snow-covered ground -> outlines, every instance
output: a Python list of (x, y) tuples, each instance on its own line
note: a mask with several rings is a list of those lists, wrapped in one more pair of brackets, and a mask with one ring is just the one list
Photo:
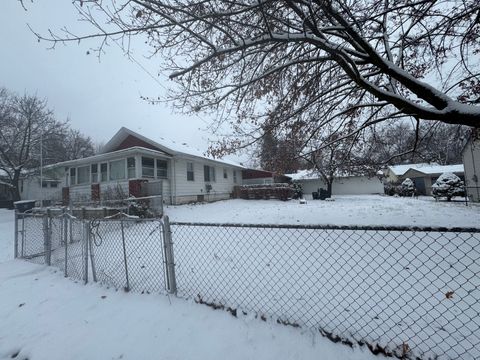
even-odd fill
[[(189, 298), (200, 294), (203, 300), (247, 310), (248, 315), (235, 319), (223, 311), (217, 311), (180, 299), (157, 294), (146, 295), (118, 292), (90, 284), (86, 286), (63, 278), (61, 271), (13, 260), (13, 212), (0, 210), (0, 360), (9, 359), (20, 350), (19, 359), (109, 358), (202, 359), (314, 359), (375, 359), (367, 350), (335, 344), (310, 331), (273, 324), (274, 315), (314, 327), (318, 323), (331, 330), (347, 326), (342, 332), (353, 331), (352, 337), (385, 344), (378, 334), (397, 334), (391, 348), (399, 346), (397, 335), (401, 334), (417, 344), (415, 337), (419, 334), (430, 339), (422, 344), (439, 346), (448, 354), (454, 344), (441, 341), (446, 331), (457, 340), (479, 344), (474, 330), (460, 331), (457, 325), (451, 327), (449, 321), (466, 310), (479, 312), (475, 308), (465, 309), (462, 291), (470, 291), (468, 301), (478, 293), (478, 289), (455, 289), (453, 300), (444, 301), (445, 292), (453, 289), (441, 278), (428, 280), (428, 285), (409, 281), (432, 271), (428, 266), (443, 266), (450, 261), (448, 256), (466, 253), (454, 242), (461, 239), (426, 239), (426, 246), (416, 247), (415, 239), (390, 237), (363, 239), (340, 238), (332, 245), (327, 238), (312, 237), (309, 232), (280, 241), (263, 230), (253, 229), (245, 231), (255, 235), (238, 239), (225, 237), (223, 233), (231, 230), (198, 228), (194, 240), (179, 227), (172, 226), (179, 294)], [(165, 208), (172, 221), (230, 223), (448, 226), (480, 226), (480, 206), (461, 203), (434, 202), (431, 198), (410, 199), (375, 196), (341, 196), (332, 201), (309, 201), (305, 206), (297, 202), (232, 200), (202, 205), (169, 206)], [(155, 234), (141, 223), (126, 229), (133, 250), (128, 259), (135, 258), (142, 272), (137, 279), (132, 272), (131, 282), (143, 286), (151, 282), (142, 258), (151, 259), (152, 248), (148, 240), (141, 249), (134, 234)], [(100, 271), (101, 259), (119, 249), (113, 240), (118, 229), (105, 230), (102, 246), (93, 247)], [(291, 250), (290, 241), (310, 252), (309, 260), (294, 261), (305, 254), (291, 253), (291, 261), (281, 261), (281, 245), (285, 242)], [(326, 296), (322, 301), (316, 301), (322, 282), (337, 281), (334, 302)], [(408, 306), (392, 313), (392, 308), (382, 308), (381, 302), (399, 300)], [(354, 283), (370, 284), (370, 280), (375, 283), (359, 296)], [(386, 250), (394, 265), (375, 257), (379, 250)], [(347, 269), (341, 268), (342, 256), (355, 260)], [(252, 318), (256, 311), (269, 315), (267, 322)], [(424, 311), (418, 319), (414, 308), (425, 309), (434, 309), (434, 315)], [(303, 285), (309, 285), (305, 297), (297, 299)], [(432, 297), (420, 305), (425, 288)], [(381, 286), (383, 278), (371, 278), (383, 274), (391, 280)], [(291, 272), (310, 276), (306, 278), (291, 277)], [(327, 326), (317, 319), (318, 313), (328, 321)], [(323, 263), (313, 261), (319, 256), (329, 260)], [(108, 264), (121, 271), (121, 256), (118, 264)], [(64, 251), (59, 247), (53, 255), (54, 259)], [(478, 248), (471, 255), (478, 260)], [(303, 312), (306, 320), (294, 316)], [(341, 304), (345, 312), (335, 312)], [(365, 314), (356, 319), (359, 310)], [(473, 238), (465, 246), (473, 246)], [(403, 259), (394, 260), (399, 253)], [(425, 332), (419, 333), (418, 326)]]
[(308, 200), (306, 205), (294, 200), (284, 202), (276, 200), (229, 200), (206, 204), (200, 204), (165, 207), (165, 212), (172, 221), (199, 222), (264, 224), (323, 224), (346, 225), (390, 225), (407, 226), (480, 227), (480, 204), (470, 204), (466, 206), (464, 202), (437, 202), (431, 197), (421, 197), (417, 199), (392, 197), (376, 195), (334, 196), (334, 201)]
[(57, 269), (11, 259), (13, 255), (13, 212), (1, 210), (0, 215), (0, 359), (44, 360), (65, 359), (163, 359), (167, 360), (210, 359), (343, 359), (375, 360), (379, 358), (363, 348), (351, 349), (347, 346), (333, 343), (314, 332), (292, 328), (248, 317), (234, 318), (223, 311), (216, 311), (189, 301), (161, 295), (143, 295), (112, 290), (95, 284), (82, 285), (64, 277)]

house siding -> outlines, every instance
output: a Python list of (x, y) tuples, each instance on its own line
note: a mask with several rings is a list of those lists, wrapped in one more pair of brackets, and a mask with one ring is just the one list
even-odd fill
[[(177, 204), (192, 202), (198, 201), (198, 197), (203, 195), (205, 201), (215, 201), (230, 198), (234, 185), (241, 185), (241, 170), (227, 165), (221, 165), (213, 162), (207, 161), (184, 159), (182, 158), (174, 160), (174, 178), (175, 183), (173, 191), (174, 198), (173, 202)], [(204, 182), (204, 165), (215, 167), (215, 175), (216, 181), (208, 182)], [(190, 162), (194, 164), (194, 181), (187, 181), (187, 163)], [(233, 180), (233, 171), (237, 170), (237, 184)], [(212, 189), (207, 193), (206, 185), (211, 183)], [(227, 171), (227, 180), (223, 176), (223, 171), (224, 167)]]

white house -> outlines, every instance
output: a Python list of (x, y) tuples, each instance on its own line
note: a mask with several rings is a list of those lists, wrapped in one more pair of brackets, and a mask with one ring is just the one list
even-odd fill
[(96, 201), (107, 198), (119, 190), (128, 196), (163, 195), (164, 202), (170, 204), (179, 204), (198, 201), (212, 201), (230, 198), (235, 185), (241, 185), (243, 166), (227, 160), (217, 160), (206, 157), (199, 151), (190, 147), (184, 143), (178, 143), (161, 137), (153, 140), (124, 127), (122, 127), (104, 147), (102, 153), (86, 158), (73, 160), (46, 166), (44, 170), (45, 177), (41, 186), (38, 178), (34, 178), (23, 184), (22, 199), (33, 198), (40, 201), (40, 197), (57, 201), (62, 199), (64, 203)]
[[(353, 176), (339, 176), (335, 178), (332, 184), (332, 195), (344, 195), (367, 194), (384, 194), (384, 186), (378, 177), (358, 176), (351, 175)], [(292, 174), (285, 174), (293, 180), (300, 182), (302, 186), (304, 194), (311, 195), (313, 192), (317, 192), (319, 188), (327, 189), (327, 185), (321, 176), (316, 172), (309, 170), (302, 170)]]
[(467, 194), (471, 201), (480, 202), (480, 128), (472, 131), (471, 135), (468, 141), (463, 149), (462, 154), (463, 161), (465, 174), (465, 185)]

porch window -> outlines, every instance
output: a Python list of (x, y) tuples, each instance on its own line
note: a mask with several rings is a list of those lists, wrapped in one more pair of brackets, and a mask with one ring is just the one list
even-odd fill
[(237, 174), (236, 170), (233, 170), (233, 182), (236, 183), (237, 183)]
[(131, 158), (127, 158), (127, 171), (128, 179), (131, 179), (136, 177), (135, 164), (135, 158), (133, 157), (129, 157)]
[(91, 175), (92, 183), (97, 183), (98, 181), (98, 164), (92, 164), (91, 167)]
[(78, 174), (77, 175), (77, 184), (85, 184), (90, 182), (90, 166), (81, 166), (83, 167), (78, 167), (77, 170)]
[(152, 158), (142, 157), (142, 177), (147, 178), (154, 178), (154, 159)]
[(110, 180), (118, 180), (125, 179), (125, 161), (123, 158), (122, 160), (118, 160), (109, 162), (110, 174)]
[(224, 179), (228, 179), (228, 170), (225, 168), (223, 168), (223, 177)]
[(216, 182), (215, 169), (213, 166), (204, 165), (204, 181), (207, 182)]
[(70, 185), (75, 185), (76, 183), (76, 168), (70, 168)]
[(194, 166), (193, 162), (187, 162), (187, 181), (194, 181)]
[(156, 162), (157, 167), (156, 172), (157, 178), (167, 178), (168, 172), (168, 165), (167, 161), (157, 159)]
[(108, 177), (107, 173), (108, 169), (107, 163), (104, 163), (100, 164), (100, 180), (101, 182), (105, 182), (108, 181)]

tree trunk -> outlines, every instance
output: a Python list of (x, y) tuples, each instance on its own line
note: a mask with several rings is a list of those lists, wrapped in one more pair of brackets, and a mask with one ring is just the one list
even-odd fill
[(327, 187), (328, 197), (331, 197), (332, 193), (332, 189), (333, 179), (329, 179), (327, 182)]
[(13, 201), (17, 201), (21, 200), (19, 184), (20, 175), (20, 171), (15, 171), (11, 184), (13, 187), (11, 191), (12, 191)]

